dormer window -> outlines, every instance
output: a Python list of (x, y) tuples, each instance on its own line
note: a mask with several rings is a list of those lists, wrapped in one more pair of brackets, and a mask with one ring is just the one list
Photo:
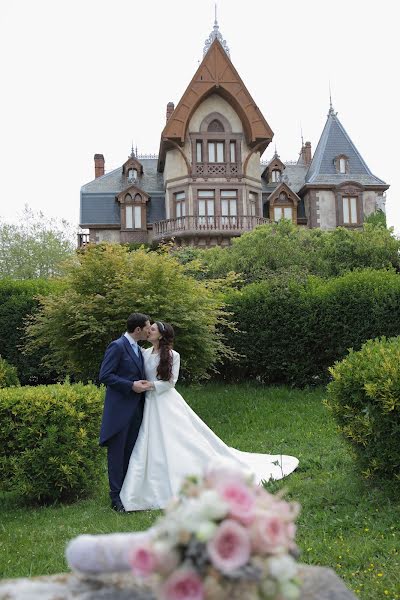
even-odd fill
[(281, 181), (281, 171), (278, 169), (273, 169), (271, 173), (271, 182), (277, 182)]
[(137, 169), (132, 169), (132, 168), (128, 170), (128, 179), (131, 180), (136, 180), (138, 174)]
[(345, 155), (338, 155), (334, 160), (335, 166), (337, 173), (341, 174), (345, 174), (349, 172), (349, 160), (347, 156)]

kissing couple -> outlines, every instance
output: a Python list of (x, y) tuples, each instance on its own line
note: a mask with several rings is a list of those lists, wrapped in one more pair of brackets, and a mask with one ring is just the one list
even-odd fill
[[(183, 478), (188, 475), (202, 475), (210, 465), (239, 469), (253, 475), (258, 482), (280, 479), (292, 472), (298, 466), (298, 459), (291, 456), (247, 453), (227, 446), (199, 417), (189, 406), (175, 387), (179, 377), (180, 355), (173, 349), (174, 333), (172, 325), (161, 321), (154, 321), (151, 325), (149, 316), (141, 313), (132, 313), (127, 320), (126, 332), (107, 347), (99, 374), (99, 381), (107, 386), (100, 435), (100, 446), (107, 446), (109, 487), (112, 508), (119, 512), (165, 508), (172, 498), (178, 494)], [(150, 347), (143, 349), (138, 342), (150, 342)]]

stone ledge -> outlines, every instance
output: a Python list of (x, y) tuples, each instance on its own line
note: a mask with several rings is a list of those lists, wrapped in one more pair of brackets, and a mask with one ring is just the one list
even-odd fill
[[(155, 597), (147, 587), (138, 587), (129, 573), (116, 573), (111, 575), (95, 576), (79, 575), (75, 573), (65, 573), (56, 575), (16, 579), (0, 580), (0, 600), (155, 600)], [(350, 591), (332, 569), (314, 566), (300, 565), (300, 574), (303, 581), (303, 585), (300, 600), (356, 600), (356, 596)]]

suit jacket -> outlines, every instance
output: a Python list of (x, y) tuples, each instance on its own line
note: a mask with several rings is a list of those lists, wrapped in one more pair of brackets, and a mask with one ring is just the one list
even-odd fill
[(143, 357), (137, 356), (125, 335), (114, 341), (107, 347), (101, 367), (99, 377), (99, 381), (107, 386), (100, 435), (100, 445), (104, 445), (108, 440), (136, 418), (142, 420), (142, 407), (145, 395), (136, 393), (132, 390), (132, 383), (145, 378)]

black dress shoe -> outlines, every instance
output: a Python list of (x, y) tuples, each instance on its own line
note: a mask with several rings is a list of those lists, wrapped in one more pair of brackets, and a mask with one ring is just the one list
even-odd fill
[(121, 501), (117, 501), (115, 500), (111, 502), (111, 508), (117, 512), (126, 512), (124, 507)]

